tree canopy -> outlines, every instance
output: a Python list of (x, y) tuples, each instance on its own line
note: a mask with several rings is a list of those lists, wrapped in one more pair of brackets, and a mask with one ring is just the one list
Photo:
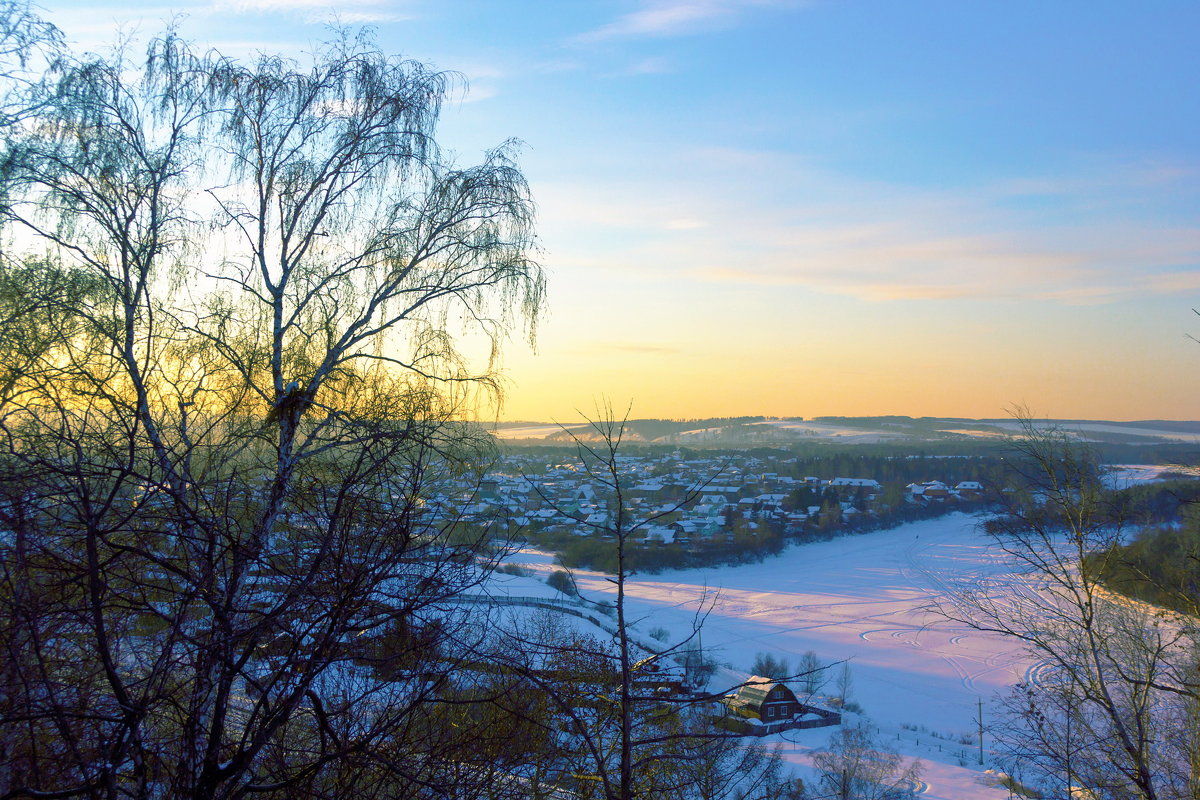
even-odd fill
[[(127, 47), (105, 56), (72, 54), (53, 30), (20, 6), (3, 7), (5, 83), (0, 189), (0, 526), (0, 613), (5, 651), (0, 681), (0, 797), (331, 797), (421, 794), (453, 772), (459, 788), (484, 783), (503, 765), (466, 747), (486, 731), (439, 718), (450, 656), (463, 618), (444, 603), (486, 575), (488, 530), (464, 525), (454, 503), (490, 452), (465, 419), (483, 392), (495, 391), (496, 354), (511, 333), (531, 333), (543, 300), (544, 276), (534, 259), (533, 202), (508, 142), (471, 166), (456, 166), (438, 146), (436, 125), (448, 75), (380, 52), (368, 33), (342, 32), (304, 64), (269, 55), (250, 63), (195, 49), (170, 32), (152, 40), (142, 56)], [(481, 361), (462, 352), (468, 335), (489, 343)]]

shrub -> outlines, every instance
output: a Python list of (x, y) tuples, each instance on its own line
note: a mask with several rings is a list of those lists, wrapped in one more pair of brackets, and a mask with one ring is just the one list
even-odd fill
[(570, 573), (564, 570), (555, 570), (545, 579), (548, 585), (562, 593), (573, 597), (578, 595), (578, 591), (573, 578)]

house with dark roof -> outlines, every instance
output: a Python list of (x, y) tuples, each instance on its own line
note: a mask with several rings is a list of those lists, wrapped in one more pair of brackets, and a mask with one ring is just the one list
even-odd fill
[(721, 699), (726, 715), (716, 722), (721, 727), (741, 733), (760, 736), (789, 729), (819, 727), (840, 724), (841, 718), (839, 713), (801, 702), (785, 683), (759, 676), (752, 676), (733, 693)]
[(786, 684), (757, 676), (753, 676), (732, 695), (728, 696), (726, 705), (740, 716), (758, 719), (764, 722), (789, 719), (800, 711), (800, 704), (794, 693)]

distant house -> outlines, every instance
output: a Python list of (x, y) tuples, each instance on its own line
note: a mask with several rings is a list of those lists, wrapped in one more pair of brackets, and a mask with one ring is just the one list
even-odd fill
[(983, 493), (983, 487), (981, 483), (977, 481), (960, 481), (954, 488), (955, 493), (961, 498), (965, 500), (975, 500), (980, 498)]
[(687, 677), (683, 669), (657, 656), (652, 655), (634, 664), (632, 680), (635, 687), (644, 695), (651, 695), (666, 698), (677, 698), (685, 696), (687, 692)]
[(675, 543), (676, 534), (676, 530), (668, 526), (651, 526), (647, 529), (645, 540), (647, 544), (652, 543), (662, 545), (669, 545)]
[(668, 493), (667, 488), (664, 483), (657, 481), (644, 481), (630, 488), (629, 495), (633, 498), (642, 498), (650, 500), (661, 500), (665, 499)]
[(734, 693), (721, 699), (726, 714), (717, 720), (718, 726), (740, 733), (759, 736), (790, 729), (818, 727), (840, 724), (841, 718), (839, 713), (800, 702), (791, 689), (784, 683), (760, 676), (752, 676)]
[(837, 488), (844, 488), (863, 489), (870, 493), (880, 492), (882, 488), (878, 481), (873, 479), (861, 478), (845, 478), (840, 477), (829, 480), (829, 486)]
[(726, 697), (725, 705), (740, 716), (758, 719), (765, 722), (790, 719), (801, 711), (801, 704), (792, 691), (786, 684), (758, 676), (753, 676), (732, 695)]
[(944, 500), (951, 496), (951, 491), (945, 484), (940, 481), (927, 481), (927, 482), (916, 484), (909, 484), (906, 488), (911, 497), (928, 501), (933, 500)]

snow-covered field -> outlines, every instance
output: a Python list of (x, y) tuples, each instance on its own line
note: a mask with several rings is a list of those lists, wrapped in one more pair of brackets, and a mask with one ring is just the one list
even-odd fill
[(533, 424), (527, 426), (499, 428), (491, 431), (494, 436), (502, 440), (519, 439), (541, 439), (554, 434), (562, 432), (563, 428), (556, 424)]
[[(904, 437), (903, 433), (873, 431), (827, 423), (797, 421), (793, 420), (770, 420), (749, 424), (753, 426), (765, 426), (793, 436), (800, 435), (809, 438), (836, 440), (841, 443), (870, 443)], [(518, 426), (498, 428), (490, 432), (501, 440), (526, 439), (541, 439), (564, 432), (562, 426), (555, 424), (531, 424)], [(684, 431), (676, 435), (681, 442), (699, 442), (720, 438), (729, 428), (722, 426)]]
[(891, 440), (897, 438), (906, 438), (906, 434), (898, 431), (875, 431), (829, 423), (792, 420), (770, 420), (752, 425), (767, 426), (794, 434), (821, 439), (832, 439), (844, 444), (849, 443), (865, 444)]
[[(1051, 426), (1066, 431), (1087, 432), (1126, 435), (1148, 436), (1183, 442), (1198, 442), (1200, 438), (1197, 434), (1173, 430), (1158, 429), (1149, 423), (1131, 423), (1116, 425), (1099, 421), (1093, 422), (1051, 422)], [(989, 422), (990, 425), (1017, 433), (1021, 432), (1023, 423), (1013, 420)]]
[(1193, 477), (1200, 477), (1200, 470), (1194, 467), (1166, 465), (1136, 465), (1124, 464), (1109, 466), (1104, 475), (1104, 481), (1110, 488), (1121, 489), (1144, 483), (1156, 482), (1165, 479), (1158, 477), (1163, 474), (1185, 475)]
[[(984, 699), (985, 728), (992, 694), (1036, 674), (1036, 668), (1012, 642), (945, 621), (930, 609), (955, 582), (986, 577), (996, 585), (1020, 591), (1025, 583), (1009, 576), (972, 516), (958, 514), (888, 530), (800, 546), (758, 564), (678, 571), (633, 577), (627, 586), (629, 607), (643, 633), (658, 625), (679, 639), (688, 634), (699, 604), (711, 605), (702, 630), (702, 646), (739, 673), (748, 673), (758, 652), (769, 652), (794, 664), (809, 649), (826, 662), (847, 660), (853, 673), (852, 699), (860, 704), (884, 741), (906, 756), (920, 756), (926, 765), (924, 797), (963, 800), (1007, 797), (1006, 791), (981, 785), (976, 746), (953, 743), (958, 735), (975, 733), (978, 699)], [(806, 753), (825, 744), (831, 729), (814, 729), (768, 737), (784, 744), (785, 757), (805, 773)], [(602, 574), (580, 571), (575, 577), (582, 592), (597, 599), (611, 598), (613, 587)], [(510, 558), (542, 577), (555, 567), (548, 556), (528, 551)], [(534, 590), (535, 579), (503, 576), (504, 593), (523, 595)]]

